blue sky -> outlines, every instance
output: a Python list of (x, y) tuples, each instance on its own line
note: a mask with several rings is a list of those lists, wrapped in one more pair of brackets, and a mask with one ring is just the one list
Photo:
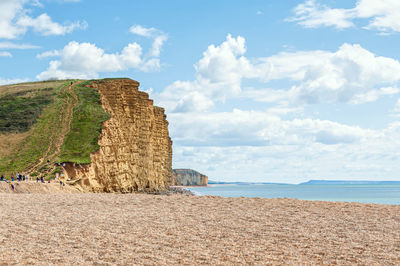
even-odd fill
[(391, 0), (336, 1), (332, 0), (271, 1), (264, 0), (234, 1), (147, 1), (33, 0), (1, 0), (0, 5), (0, 80), (1, 84), (56, 78), (80, 78), (127, 77), (140, 81), (142, 90), (148, 91), (156, 104), (165, 108), (170, 124), (170, 134), (174, 142), (174, 168), (193, 168), (207, 175), (213, 180), (229, 181), (282, 182), (296, 183), (311, 179), (400, 180), (400, 61), (400, 2)]

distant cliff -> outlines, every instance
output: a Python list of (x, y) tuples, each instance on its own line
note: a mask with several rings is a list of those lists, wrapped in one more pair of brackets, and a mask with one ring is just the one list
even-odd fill
[(181, 186), (207, 186), (208, 184), (208, 177), (196, 171), (189, 169), (174, 169), (173, 171), (173, 175), (174, 185)]

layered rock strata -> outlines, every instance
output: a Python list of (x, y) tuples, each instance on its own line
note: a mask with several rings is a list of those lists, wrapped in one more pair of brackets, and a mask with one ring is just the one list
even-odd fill
[(189, 169), (174, 169), (173, 171), (173, 175), (174, 185), (179, 186), (207, 186), (208, 184), (208, 177), (196, 171)]
[(104, 123), (102, 132), (98, 141), (100, 147), (99, 151), (91, 154), (91, 164), (81, 165), (67, 163), (64, 168), (64, 173), (69, 183), (74, 185), (85, 191), (100, 192), (130, 192), (139, 191), (156, 192), (168, 189), (172, 181), (172, 142), (169, 136), (167, 119), (163, 108), (153, 106), (153, 102), (146, 93), (138, 90), (139, 82), (128, 79), (119, 79), (93, 82), (91, 86), (100, 92), (103, 109), (110, 114), (111, 118)]

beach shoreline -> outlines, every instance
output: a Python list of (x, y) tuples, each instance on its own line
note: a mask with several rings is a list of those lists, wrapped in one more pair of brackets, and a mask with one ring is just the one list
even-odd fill
[(47, 263), (52, 264), (88, 264), (97, 263), (153, 265), (190, 264), (211, 264), (215, 265), (230, 264), (238, 265), (249, 264), (323, 264), (344, 264), (395, 265), (400, 257), (400, 206), (356, 203), (309, 201), (291, 199), (229, 198), (205, 196), (128, 194), (98, 194), (92, 193), (70, 194), (30, 194), (0, 193), (0, 216), (3, 225), (0, 229), (0, 261), (7, 264)]

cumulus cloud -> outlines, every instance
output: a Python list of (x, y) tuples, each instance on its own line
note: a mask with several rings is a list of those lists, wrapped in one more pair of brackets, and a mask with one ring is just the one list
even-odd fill
[(174, 142), (174, 167), (190, 167), (207, 173), (211, 179), (228, 180), (240, 180), (288, 182), (294, 182), (300, 179), (323, 178), (375, 179), (395, 179), (400, 167), (392, 161), (400, 159), (400, 122), (393, 123), (381, 130), (364, 129), (358, 126), (351, 126), (327, 120), (313, 119), (309, 118), (284, 120), (277, 116), (266, 111), (235, 110), (230, 112), (198, 113), (172, 113), (167, 115), (171, 126), (170, 132)]
[(355, 19), (369, 19), (369, 23), (363, 27), (366, 29), (374, 29), (385, 33), (392, 32), (400, 32), (400, 22), (398, 19), (400, 15), (400, 2), (395, 0), (358, 0), (354, 8), (347, 9), (331, 8), (328, 6), (320, 4), (317, 0), (308, 0), (303, 3), (298, 5), (294, 9), (295, 16), (287, 20), (290, 21), (295, 21), (303, 26), (313, 28), (324, 26), (332, 26), (341, 29), (353, 27)]
[[(195, 64), (196, 78), (194, 81), (177, 81), (170, 85), (159, 95), (154, 96), (168, 109), (176, 112), (187, 111), (204, 111), (214, 106), (213, 101), (223, 101), (227, 98), (237, 95), (241, 92), (241, 82), (243, 78), (256, 78), (260, 71), (244, 55), (246, 51), (245, 43), (245, 39), (239, 36), (235, 39), (229, 34), (223, 43), (218, 46), (210, 45), (204, 53), (202, 58)], [(190, 93), (194, 98), (187, 97)]]
[(102, 49), (91, 43), (79, 43), (75, 41), (71, 41), (61, 50), (56, 50), (48, 51), (38, 54), (36, 57), (40, 59), (50, 57), (59, 57), (59, 60), (54, 60), (50, 61), (48, 69), (38, 75), (37, 79), (44, 79), (55, 78), (59, 79), (72, 78), (83, 78), (81, 79), (98, 78), (100, 72), (116, 72), (131, 69), (135, 69), (146, 72), (160, 70), (160, 52), (163, 44), (167, 39), (167, 35), (154, 28), (145, 28), (139, 25), (131, 27), (130, 31), (135, 34), (138, 34), (142, 36), (155, 38), (149, 53), (145, 54), (143, 52), (142, 46), (135, 42), (127, 45), (120, 52), (112, 53), (107, 53)]
[(227, 180), (293, 182), (315, 178), (334, 179), (340, 178), (349, 179), (373, 179), (377, 180), (398, 178), (399, 165), (393, 162), (400, 159), (400, 122), (390, 123), (386, 128), (379, 130), (364, 129), (358, 126), (345, 125), (337, 122), (312, 118), (284, 120), (267, 112), (238, 110), (231, 112), (209, 113), (169, 114), (168, 119), (173, 127), (171, 131), (174, 142), (174, 167), (191, 167), (208, 174), (210, 179)]
[(180, 145), (191, 146), (259, 146), (282, 145), (302, 145), (314, 143), (319, 143), (328, 145), (359, 142), (366, 138), (376, 135), (377, 133), (371, 130), (366, 130), (356, 126), (350, 126), (326, 120), (312, 119), (303, 119), (283, 120), (273, 112), (265, 111), (252, 111), (235, 109), (231, 112), (197, 113), (175, 113), (168, 115), (169, 119), (174, 126), (171, 130), (175, 142)]
[[(356, 124), (347, 124), (318, 117), (312, 110), (314, 104), (319, 104), (326, 108), (350, 104), (357, 105), (378, 100), (384, 97), (399, 97), (400, 63), (395, 59), (376, 55), (357, 44), (344, 44), (335, 51), (303, 51), (279, 53), (268, 57), (248, 58), (246, 54), (245, 38), (228, 36), (221, 44), (208, 46), (199, 60), (194, 66), (196, 72), (193, 79), (185, 81), (177, 80), (158, 93), (151, 93), (157, 104), (166, 108), (170, 127), (170, 133), (174, 143), (174, 167), (190, 167), (208, 174), (211, 179), (266, 181), (288, 182), (301, 179), (320, 178), (340, 178), (364, 179), (395, 178), (400, 166), (393, 166), (393, 160), (400, 160), (400, 124), (393, 123), (382, 129), (368, 129)], [(251, 81), (252, 87), (243, 86), (247, 80)], [(396, 108), (400, 111), (400, 101)]]
[(71, 32), (76, 29), (84, 29), (88, 26), (86, 22), (78, 22), (62, 25), (56, 22), (52, 21), (51, 17), (45, 13), (42, 14), (35, 18), (28, 15), (29, 13), (26, 7), (27, 4), (36, 5), (41, 3), (37, 1), (23, 0), (2, 0), (0, 3), (0, 39), (14, 39), (26, 33), (27, 30), (31, 28), (36, 32), (42, 35), (64, 35)]
[[(293, 86), (287, 93), (287, 97), (293, 102), (317, 103), (322, 102), (346, 102), (361, 103), (360, 99), (367, 94), (374, 93), (375, 87), (382, 87), (386, 85), (396, 85), (400, 80), (400, 62), (391, 58), (377, 56), (358, 45), (344, 44), (335, 52), (318, 51), (287, 53), (283, 53), (264, 59), (265, 64), (268, 66), (269, 71), (267, 72), (266, 81), (277, 79), (288, 78), (298, 83)], [(375, 93), (375, 100), (380, 96), (391, 94), (391, 92), (384, 89), (379, 93)]]
[(88, 43), (80, 43), (73, 41), (65, 46), (61, 51), (52, 51), (38, 55), (39, 57), (50, 56), (59, 56), (60, 60), (51, 61), (48, 69), (37, 76), (40, 80), (44, 79), (55, 78), (63, 79), (70, 78), (80, 78), (84, 79), (91, 78), (97, 78), (99, 72), (114, 72), (128, 69), (129, 68), (140, 68), (142, 63), (141, 55), (142, 51), (141, 47), (136, 43), (130, 44), (123, 48), (120, 53), (105, 53), (103, 49), (99, 48), (94, 44)]
[[(359, 104), (377, 100), (382, 97), (398, 93), (395, 88), (400, 80), (400, 62), (392, 58), (378, 56), (356, 44), (344, 44), (335, 52), (315, 50), (311, 51), (283, 52), (272, 56), (250, 59), (245, 56), (246, 50), (245, 39), (239, 36), (235, 38), (228, 34), (225, 41), (218, 45), (210, 45), (203, 54), (202, 58), (195, 64), (196, 75), (193, 81), (176, 81), (164, 89), (161, 93), (152, 95), (170, 112), (180, 112), (203, 111), (211, 110), (218, 103), (222, 103), (228, 99), (237, 98), (247, 98), (259, 102), (278, 103), (287, 109), (287, 105), (298, 106), (310, 104), (337, 102)], [(283, 88), (266, 89), (262, 87), (258, 89), (252, 88), (242, 88), (243, 79), (256, 81), (267, 84), (275, 80), (282, 80), (289, 82), (290, 86)]]

